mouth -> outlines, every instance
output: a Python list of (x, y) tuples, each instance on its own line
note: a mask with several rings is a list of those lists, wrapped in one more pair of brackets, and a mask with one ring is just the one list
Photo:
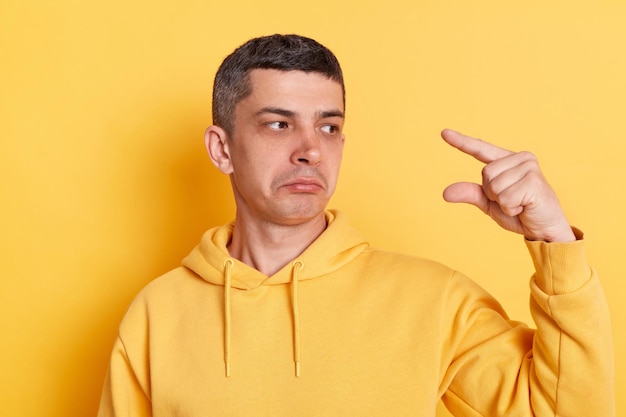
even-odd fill
[(325, 186), (319, 179), (312, 177), (299, 177), (288, 181), (283, 187), (293, 192), (308, 193), (313, 193), (325, 190)]

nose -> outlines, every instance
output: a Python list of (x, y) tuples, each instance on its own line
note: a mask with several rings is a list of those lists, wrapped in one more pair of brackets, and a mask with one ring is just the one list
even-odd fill
[(318, 165), (321, 161), (321, 156), (320, 139), (315, 129), (311, 128), (298, 132), (297, 145), (292, 155), (292, 162), (295, 164)]

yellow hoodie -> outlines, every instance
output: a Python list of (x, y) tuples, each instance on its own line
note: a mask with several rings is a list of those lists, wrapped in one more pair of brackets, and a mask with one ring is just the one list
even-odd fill
[(527, 242), (537, 271), (531, 281), (531, 308), (538, 331), (509, 320), (497, 302), (482, 289), (461, 274), (432, 261), (372, 249), (338, 212), (327, 212), (328, 228), (307, 250), (271, 278), (229, 256), (227, 248), (233, 225), (210, 229), (180, 267), (153, 281), (136, 297), (120, 326), (101, 400), (99, 416), (157, 417), (258, 416), (433, 416), (440, 397), (456, 416), (614, 416), (612, 345), (608, 312), (597, 276), (586, 262), (582, 241), (565, 244)]

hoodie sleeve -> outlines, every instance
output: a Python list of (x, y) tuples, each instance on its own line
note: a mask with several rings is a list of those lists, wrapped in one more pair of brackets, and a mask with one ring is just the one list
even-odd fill
[(530, 308), (537, 328), (535, 332), (520, 324), (510, 321), (492, 298), (484, 294), (477, 297), (455, 296), (460, 306), (452, 326), (449, 347), (450, 359), (443, 383), (443, 400), (453, 415), (466, 416), (532, 415), (541, 416), (615, 416), (613, 377), (613, 352), (609, 312), (597, 274), (586, 262), (583, 240), (571, 243), (526, 242), (536, 270), (531, 280), (531, 295)]
[(117, 338), (110, 361), (110, 366), (105, 380), (99, 408), (98, 417), (148, 417), (152, 415), (151, 410), (151, 403), (144, 389), (139, 382), (132, 367), (120, 338)]
[(531, 312), (537, 327), (533, 345), (534, 367), (531, 382), (531, 393), (538, 393), (531, 397), (536, 415), (588, 416), (592, 415), (615, 416), (613, 378), (614, 367), (613, 358), (613, 347), (608, 307), (596, 271), (587, 265), (583, 240), (567, 244), (558, 244), (542, 242), (527, 242), (536, 270), (531, 281)]
[(152, 417), (152, 404), (150, 396), (150, 374), (148, 344), (148, 337), (147, 314), (145, 307), (141, 301), (141, 297), (137, 297), (127, 312), (120, 326), (119, 334), (116, 340), (112, 351), (109, 368), (106, 376), (99, 406), (98, 417)]

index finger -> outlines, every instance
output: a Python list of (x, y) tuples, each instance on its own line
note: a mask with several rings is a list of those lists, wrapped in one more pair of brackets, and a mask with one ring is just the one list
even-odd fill
[(464, 135), (451, 129), (445, 129), (441, 132), (441, 136), (447, 143), (465, 153), (484, 163), (488, 163), (505, 157), (514, 154), (514, 152), (499, 147), (483, 140)]

